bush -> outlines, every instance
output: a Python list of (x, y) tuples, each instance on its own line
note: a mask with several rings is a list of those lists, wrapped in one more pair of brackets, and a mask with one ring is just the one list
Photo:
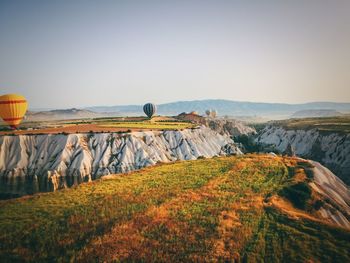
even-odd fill
[(304, 170), (306, 175), (309, 180), (310, 181), (314, 179), (314, 171), (312, 169), (308, 168), (307, 168), (305, 169)]
[(279, 195), (284, 197), (291, 201), (294, 206), (301, 209), (305, 209), (306, 207), (307, 202), (311, 197), (311, 191), (310, 187), (307, 183), (303, 182), (302, 182), (289, 186), (284, 187), (283, 189), (279, 191)]
[(324, 203), (325, 202), (321, 200), (316, 200), (318, 201), (314, 202), (313, 207), (317, 212), (322, 206), (323, 208)]
[(235, 143), (239, 143), (240, 144), (244, 147), (244, 151), (248, 153), (260, 152), (263, 151), (263, 147), (258, 143), (255, 142), (253, 136), (243, 134), (241, 135), (236, 136), (233, 138)]

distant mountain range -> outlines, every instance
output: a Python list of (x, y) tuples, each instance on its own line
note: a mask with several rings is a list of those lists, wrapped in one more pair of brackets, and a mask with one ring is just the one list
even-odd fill
[[(174, 116), (184, 112), (190, 112), (195, 111), (204, 116), (207, 109), (212, 109), (217, 111), (219, 116), (227, 116), (245, 120), (258, 120), (279, 119), (309, 117), (336, 116), (346, 113), (350, 113), (350, 103), (318, 102), (299, 104), (267, 103), (245, 102), (225, 100), (197, 100), (193, 101), (181, 101), (157, 105), (157, 114)], [(76, 119), (121, 116), (138, 116), (143, 115), (143, 105), (117, 105), (115, 106), (98, 106), (88, 107), (81, 109), (74, 108), (70, 109), (40, 110), (27, 111), (27, 121), (59, 120), (68, 119)]]
[[(181, 101), (157, 105), (158, 109), (158, 114), (163, 115), (178, 115), (179, 113), (186, 112), (196, 111), (202, 114), (208, 109), (213, 109), (217, 110), (220, 116), (228, 115), (229, 116), (253, 116), (276, 117), (284, 118), (289, 117), (297, 111), (306, 110), (333, 110), (345, 113), (350, 113), (350, 103), (318, 102), (298, 104), (268, 103), (246, 102), (226, 100), (196, 100), (194, 101)], [(128, 115), (130, 116), (143, 114), (142, 105), (123, 105), (119, 106), (99, 106), (84, 108), (94, 112), (113, 112), (122, 115)]]
[(111, 116), (115, 116), (115, 114), (111, 113), (104, 113), (89, 111), (90, 110), (71, 108), (73, 109), (61, 109), (57, 110), (39, 111), (28, 111), (26, 114), (26, 120), (29, 121), (35, 121), (56, 120), (79, 119), (90, 118), (106, 117)]

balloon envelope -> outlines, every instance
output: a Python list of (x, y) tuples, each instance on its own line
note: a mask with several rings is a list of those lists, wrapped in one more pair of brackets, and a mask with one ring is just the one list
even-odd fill
[(14, 128), (16, 128), (21, 122), (27, 110), (27, 103), (26, 99), (22, 95), (16, 94), (8, 94), (0, 96), (0, 117), (10, 126)]
[(152, 103), (148, 103), (144, 105), (143, 109), (145, 114), (150, 118), (152, 118), (152, 117), (156, 112), (156, 106)]

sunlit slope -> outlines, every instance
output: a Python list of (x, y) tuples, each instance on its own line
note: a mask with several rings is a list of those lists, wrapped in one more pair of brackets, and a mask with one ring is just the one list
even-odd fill
[(350, 232), (343, 228), (339, 228), (314, 216), (316, 208), (316, 198), (305, 183), (313, 178), (308, 172), (310, 163), (290, 158), (248, 155), (249, 156), (215, 158), (165, 164), (124, 175), (110, 176), (106, 179), (83, 184), (75, 188), (9, 201), (0, 201), (0, 258), (4, 261), (24, 260), (33, 261), (71, 260), (90, 261), (130, 260), (182, 261), (225, 260), (240, 259), (252, 262), (265, 260), (265, 262), (287, 262), (312, 260), (326, 262), (334, 261), (349, 262)]

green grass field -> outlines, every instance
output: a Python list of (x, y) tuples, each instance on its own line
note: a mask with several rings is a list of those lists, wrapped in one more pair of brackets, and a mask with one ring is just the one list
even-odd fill
[[(17, 128), (20, 130), (28, 130), (29, 134), (32, 129), (39, 130), (50, 129), (54, 128), (59, 130), (61, 128), (63, 133), (70, 128), (78, 133), (81, 132), (81, 128), (87, 125), (90, 126), (91, 131), (95, 131), (95, 129), (104, 130), (107, 132), (114, 129), (121, 129), (125, 131), (132, 130), (179, 130), (189, 128), (193, 128), (197, 126), (196, 124), (189, 122), (183, 121), (179, 121), (175, 119), (168, 117), (155, 117), (154, 119), (150, 120), (144, 117), (109, 117), (107, 118), (84, 119), (76, 120), (64, 120), (44, 121), (28, 122), (24, 122)], [(11, 129), (3, 122), (0, 126), (0, 131), (11, 131)], [(89, 131), (84, 128), (84, 133)]]
[[(127, 174), (83, 184), (73, 188), (51, 193), (43, 193), (14, 200), (0, 201), (0, 262), (29, 261), (35, 262), (70, 261), (151, 261), (175, 262), (180, 261), (209, 261), (242, 260), (246, 262), (324, 262), (350, 262), (350, 231), (306, 219), (293, 219), (273, 206), (265, 206), (264, 202), (271, 197), (293, 187), (297, 178), (307, 170), (307, 163), (301, 163), (291, 158), (276, 158), (259, 155), (247, 155), (236, 157), (224, 157), (159, 165)], [(303, 200), (305, 207), (309, 207), (312, 200)]]

